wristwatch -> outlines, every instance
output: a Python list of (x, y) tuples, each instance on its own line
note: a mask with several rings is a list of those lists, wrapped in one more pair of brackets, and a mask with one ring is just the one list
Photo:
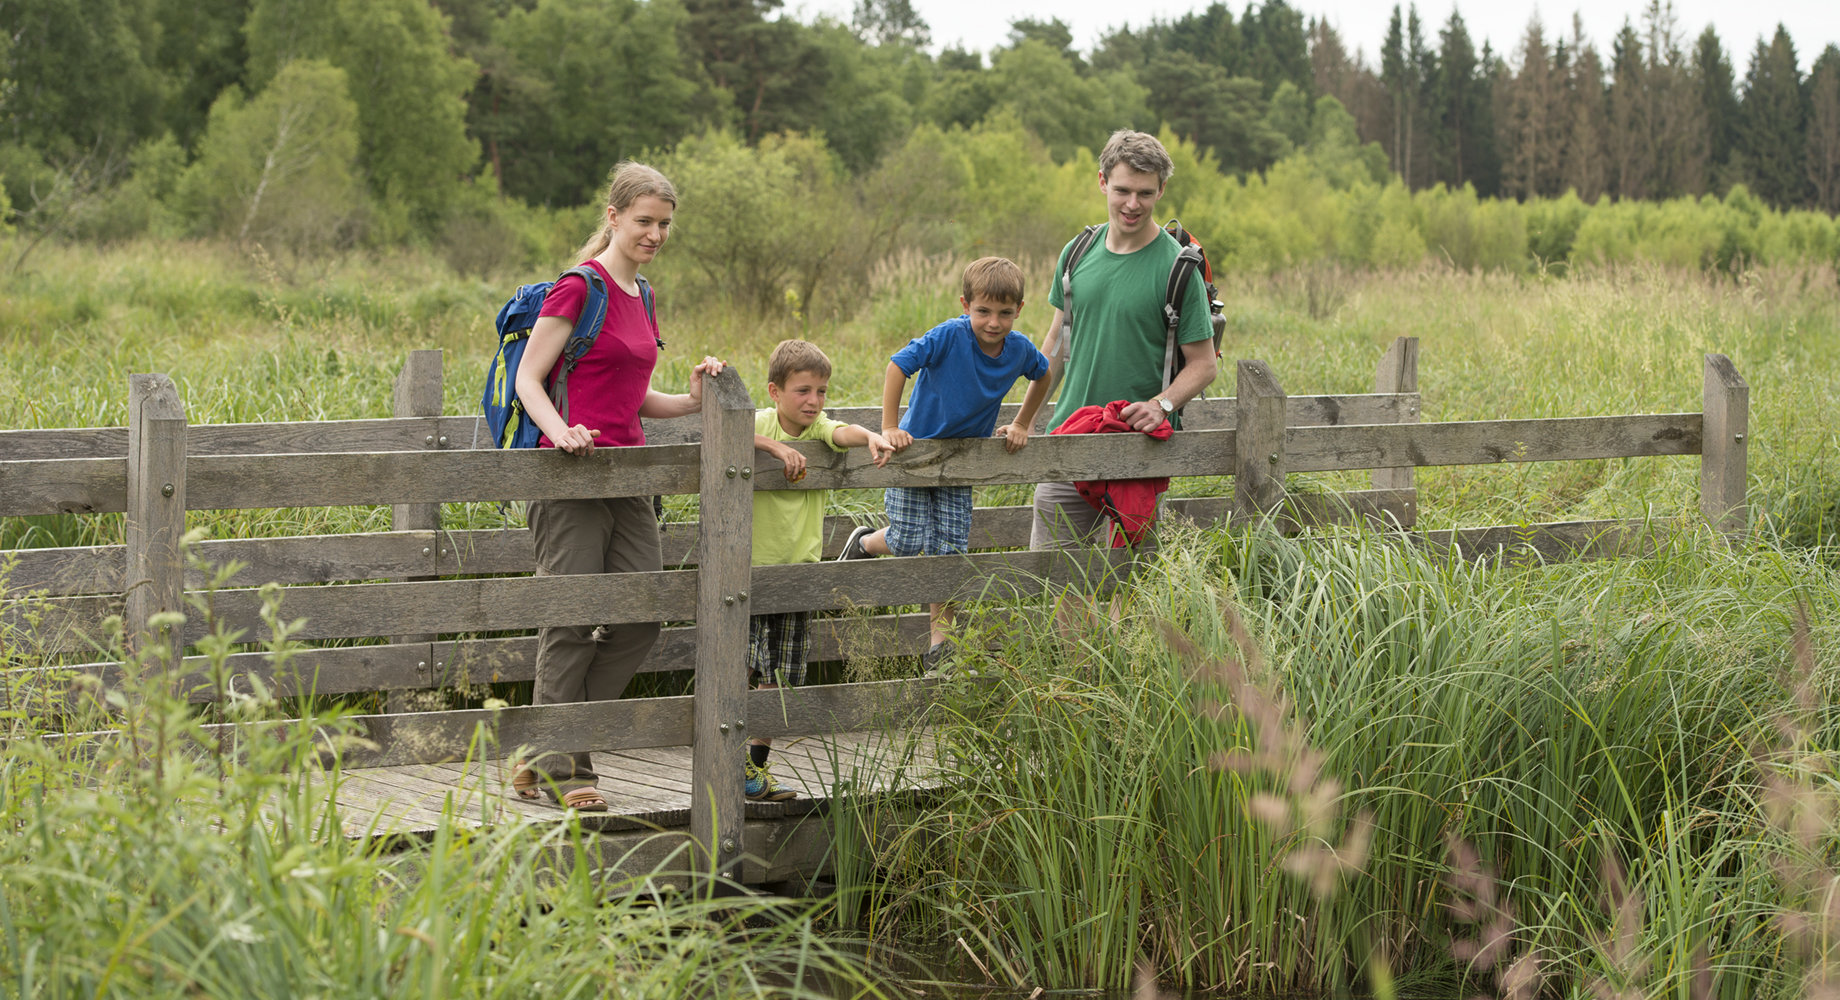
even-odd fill
[(1176, 408), (1174, 404), (1168, 399), (1159, 395), (1160, 396), (1153, 397), (1152, 402), (1156, 403), (1160, 408), (1165, 416), (1172, 414)]

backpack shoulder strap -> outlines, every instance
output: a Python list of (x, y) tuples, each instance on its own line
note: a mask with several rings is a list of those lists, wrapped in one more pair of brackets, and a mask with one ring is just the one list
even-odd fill
[(1173, 380), (1177, 366), (1177, 354), (1180, 348), (1177, 340), (1181, 315), (1181, 307), (1191, 280), (1202, 265), (1203, 255), (1198, 245), (1190, 243), (1181, 247), (1172, 264), (1166, 285), (1163, 312), (1166, 328), (1166, 343), (1163, 385), (1166, 389)]
[(658, 328), (653, 290), (648, 280), (642, 275), (636, 275), (637, 282), (643, 307), (653, 330), (656, 346), (661, 350), (666, 346), (665, 341), (658, 334)]
[(573, 370), (601, 333), (606, 316), (607, 292), (604, 281), (594, 269), (584, 265), (579, 265), (562, 272), (557, 281), (572, 275), (582, 276), (586, 284), (587, 295), (571, 336), (562, 353), (562, 366), (550, 391), (551, 400), (566, 423), (568, 416), (567, 382)]
[(1099, 225), (1087, 225), (1072, 242), (1061, 275), (1063, 298), (1063, 314), (1062, 341), (1060, 353), (1064, 358), (1071, 356), (1071, 346), (1073, 310), (1073, 273), (1078, 263), (1090, 249), (1098, 237)]

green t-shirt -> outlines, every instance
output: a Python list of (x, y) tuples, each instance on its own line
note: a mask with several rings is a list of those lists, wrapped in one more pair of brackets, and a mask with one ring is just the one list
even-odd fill
[[(1096, 239), (1080, 260), (1073, 275), (1074, 299), (1071, 346), (1050, 428), (1057, 427), (1074, 411), (1085, 405), (1104, 405), (1116, 400), (1145, 401), (1161, 391), (1167, 334), (1162, 308), (1170, 269), (1181, 247), (1174, 238), (1159, 230), (1153, 242), (1130, 254), (1116, 254), (1105, 247), (1106, 224), (1100, 226)], [(1212, 338), (1204, 282), (1197, 278), (1189, 281), (1177, 336), (1179, 345)], [(1049, 298), (1052, 308), (1065, 308), (1062, 274), (1072, 241), (1060, 253)]]
[[(807, 489), (803, 490), (756, 490), (753, 495), (753, 565), (818, 562), (822, 552), (822, 532), (826, 490)], [(788, 435), (778, 421), (776, 409), (770, 407), (757, 411), (756, 433), (778, 441), (821, 441), (836, 451), (848, 450), (834, 442), (834, 431), (848, 425), (822, 414), (798, 436)]]

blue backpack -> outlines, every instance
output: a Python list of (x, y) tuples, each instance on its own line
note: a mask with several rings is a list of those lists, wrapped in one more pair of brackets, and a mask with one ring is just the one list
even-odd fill
[[(521, 285), (497, 315), (498, 350), (488, 370), (482, 398), (482, 406), (488, 429), (497, 448), (534, 448), (542, 433), (516, 397), (516, 373), (543, 302), (554, 281)], [(596, 341), (605, 320), (608, 294), (603, 281), (597, 271), (584, 265), (568, 269), (555, 280), (572, 275), (582, 276), (587, 284), (587, 297), (574, 329), (562, 353), (562, 366), (549, 390), (550, 399), (566, 422), (568, 416), (567, 383), (570, 373)], [(641, 276), (637, 280), (646, 315), (656, 329), (655, 308), (650, 284)], [(665, 343), (658, 338), (657, 344), (662, 349)]]

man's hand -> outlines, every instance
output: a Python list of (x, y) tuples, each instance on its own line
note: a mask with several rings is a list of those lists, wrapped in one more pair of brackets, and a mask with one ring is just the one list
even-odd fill
[(1026, 447), (1029, 437), (1028, 429), (1019, 423), (1012, 423), (998, 430), (998, 434), (1004, 437), (1007, 452), (1013, 454)]
[(1120, 411), (1120, 416), (1132, 429), (1141, 433), (1148, 433), (1153, 431), (1167, 419), (1161, 407), (1156, 402), (1144, 401), (1129, 404)]
[(896, 453), (904, 450), (911, 445), (914, 439), (910, 433), (896, 426), (894, 427), (884, 427), (882, 435)]

